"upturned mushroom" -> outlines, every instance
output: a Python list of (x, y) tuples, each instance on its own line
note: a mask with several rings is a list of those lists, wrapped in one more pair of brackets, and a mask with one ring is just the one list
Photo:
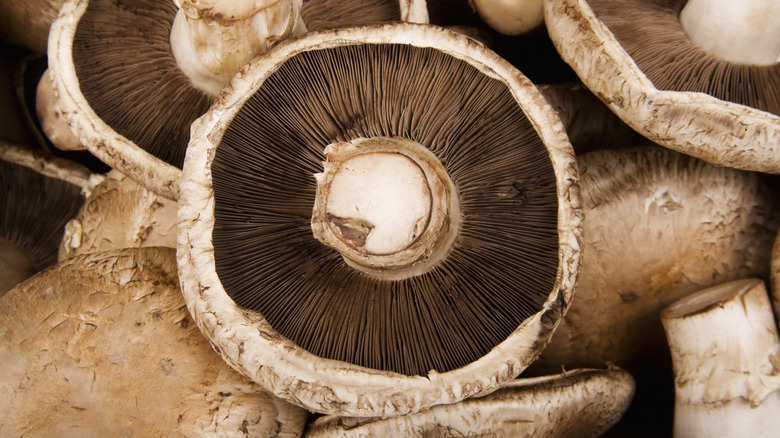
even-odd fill
[[(549, 34), (562, 58), (576, 71), (582, 81), (619, 116), (628, 124), (655, 143), (718, 165), (769, 173), (780, 173), (780, 42), (780, 7), (777, 2), (768, 0), (729, 2), (673, 0), (669, 1), (552, 0), (545, 2), (545, 21)], [(711, 33), (716, 33), (734, 49), (725, 52), (709, 45)]]
[(194, 318), (228, 363), (273, 393), (316, 412), (353, 416), (390, 416), (419, 411), (430, 406), (486, 394), (515, 378), (539, 353), (568, 306), (579, 263), (579, 203), (576, 164), (560, 121), (535, 87), (520, 72), (471, 38), (430, 25), (399, 24), (308, 33), (300, 39), (283, 42), (243, 69), (208, 112), (194, 124), (183, 173), (179, 215), (178, 254), (182, 289)]
[(94, 188), (86, 198), (75, 216), (66, 223), (58, 254), (59, 260), (89, 253), (102, 252), (113, 249), (132, 248), (151, 246), (176, 248), (176, 203), (147, 190), (130, 178), (112, 169)]
[(771, 304), (763, 281), (756, 279), (746, 279), (726, 283), (707, 288), (687, 296), (665, 308), (661, 315), (671, 351), (674, 368), (676, 398), (675, 403), (674, 437), (776, 437), (780, 432), (777, 422), (777, 413), (780, 409), (780, 341), (772, 312)]
[(100, 180), (99, 176), (94, 175), (85, 168), (73, 162), (39, 151), (35, 151), (0, 140), (0, 248), (0, 295), (30, 275), (57, 262), (57, 247), (64, 233), (64, 226), (78, 211), (85, 197)]
[(211, 348), (190, 317), (178, 287), (174, 249), (145, 248), (122, 250), (76, 257), (59, 263), (20, 284), (0, 299), (0, 389), (2, 393), (0, 431), (1, 436), (225, 436), (294, 437), (302, 434), (307, 412), (271, 396), (230, 368)]
[[(60, 16), (52, 25), (49, 43), (49, 81), (45, 76), (41, 88), (52, 87), (57, 98), (55, 108), (41, 108), (39, 114), (59, 114), (79, 142), (100, 159), (155, 193), (174, 200), (178, 198), (178, 181), (192, 121), (204, 113), (230, 77), (248, 61), (283, 39), (304, 33), (306, 27), (301, 18), (302, 0), (264, 1), (245, 0), (241, 1), (210, 0), (205, 2), (182, 0), (177, 3), (153, 1), (70, 0), (64, 4)], [(402, 1), (401, 18), (414, 19), (418, 1)], [(62, 124), (59, 117), (51, 117), (50, 122)], [(62, 128), (52, 127), (48, 131), (61, 132)], [(134, 59), (127, 61), (126, 55), (131, 53)]]
[(320, 418), (309, 425), (305, 434), (307, 438), (385, 436), (424, 437), (435, 436), (555, 437), (580, 438), (600, 436), (620, 419), (630, 402), (634, 392), (634, 381), (630, 374), (616, 367), (609, 367), (605, 369), (578, 369), (551, 376), (518, 379), (511, 381), (495, 392), (484, 397), (468, 399), (454, 404), (435, 406), (421, 412), (404, 416), (379, 419), (359, 419), (328, 416)]

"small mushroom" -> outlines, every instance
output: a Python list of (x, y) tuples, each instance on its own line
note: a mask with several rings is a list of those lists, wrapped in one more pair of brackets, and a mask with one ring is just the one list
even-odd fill
[(504, 35), (514, 36), (524, 34), (532, 31), (542, 26), (544, 21), (543, 4), (543, 0), (469, 0), (469, 2), (482, 18), (490, 27)]
[(264, 436), (301, 436), (307, 413), (271, 396), (227, 366), (212, 349), (190, 317), (178, 288), (174, 249), (142, 248), (86, 255), (68, 259), (30, 278), (0, 298), (0, 365), (3, 420), (0, 424), (0, 435), (5, 436)]
[(91, 192), (84, 201), (76, 216), (65, 224), (63, 237), (60, 244), (58, 256), (59, 260), (89, 253), (102, 252), (113, 249), (133, 248), (153, 246), (176, 248), (176, 203), (153, 193), (145, 189), (133, 180), (112, 169), (106, 176)]
[[(576, 71), (583, 83), (629, 125), (655, 143), (718, 165), (769, 173), (780, 173), (780, 64), (775, 51), (774, 58), (756, 62), (728, 59), (729, 55), (713, 54), (699, 45), (686, 27), (687, 6), (685, 0), (663, 1), (556, 0), (545, 2), (545, 22), (550, 36), (562, 58)], [(753, 12), (746, 12), (755, 2), (739, 2), (687, 2), (692, 5), (706, 3), (705, 7), (691, 8), (690, 16), (706, 11), (732, 11), (739, 7), (743, 12), (728, 12), (729, 23), (710, 22), (705, 26), (725, 36), (731, 42), (750, 41), (748, 34), (752, 32), (771, 45), (778, 46), (780, 23), (777, 2), (768, 1)], [(740, 26), (736, 23), (747, 15), (751, 17)], [(747, 29), (760, 23), (767, 27)], [(747, 43), (757, 47), (761, 44)]]
[(663, 310), (661, 317), (671, 349), (675, 379), (675, 403), (674, 436), (679, 437), (776, 437), (780, 432), (776, 415), (780, 408), (780, 341), (764, 282), (758, 279), (744, 279), (713, 286), (684, 297)]
[(387, 416), (404, 414), (490, 392), (517, 376), (539, 353), (568, 303), (579, 260), (578, 178), (572, 152), (559, 119), (535, 87), (514, 68), (471, 38), (435, 26), (406, 23), (316, 32), (280, 44), (242, 70), (207, 114), (195, 122), (184, 168), (179, 213), (179, 261), (182, 288), (193, 315), (228, 363), (277, 395), (319, 413), (355, 416)]
[(599, 437), (621, 418), (632, 398), (634, 391), (634, 381), (630, 374), (616, 367), (604, 369), (578, 369), (551, 376), (517, 379), (505, 384), (502, 388), (487, 396), (469, 399), (453, 404), (435, 406), (421, 412), (404, 416), (379, 419), (360, 419), (328, 416), (320, 418), (309, 425), (305, 434), (308, 438), (385, 436), (426, 437), (434, 436), (559, 437)]
[(65, 224), (77, 213), (86, 196), (101, 178), (92, 174), (86, 168), (65, 159), (55, 157), (41, 151), (35, 151), (0, 140), (0, 247), (0, 295), (31, 274), (56, 263), (58, 242), (62, 239)]

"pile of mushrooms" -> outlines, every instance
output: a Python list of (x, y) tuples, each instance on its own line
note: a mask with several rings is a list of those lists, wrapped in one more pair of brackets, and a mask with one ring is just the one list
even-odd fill
[[(658, 0), (376, 0), (357, 2), (322, 0), (49, 0), (42, 2), (6, 1), (0, 8), (0, 43), (11, 58), (45, 54), (49, 64), (38, 85), (34, 113), (54, 150), (26, 141), (0, 124), (0, 386), (5, 394), (0, 435), (329, 436), (445, 435), (528, 436), (778, 436), (774, 413), (780, 405), (780, 196), (780, 7), (776, 1)], [(99, 171), (61, 150), (84, 149), (112, 169)], [(0, 102), (13, 111), (27, 102), (7, 102), (22, 79), (0, 83)]]

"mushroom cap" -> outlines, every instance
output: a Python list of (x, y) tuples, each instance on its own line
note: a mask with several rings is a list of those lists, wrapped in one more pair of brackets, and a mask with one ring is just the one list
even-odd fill
[(0, 39), (17, 46), (39, 53), (45, 53), (46, 49), (48, 32), (52, 22), (56, 19), (63, 0), (4, 0), (0, 5)]
[(176, 214), (177, 204), (173, 201), (155, 194), (145, 189), (132, 179), (112, 169), (106, 176), (91, 192), (86, 198), (77, 215), (65, 225), (64, 234), (60, 244), (58, 259), (61, 260), (83, 254), (108, 251), (112, 249), (133, 248), (153, 246), (176, 248)]
[[(189, 124), (208, 109), (210, 98), (193, 86), (176, 64), (170, 47), (169, 34), (177, 9), (172, 2), (136, 2), (129, 6), (121, 2), (69, 0), (63, 4), (60, 15), (51, 27), (48, 51), (49, 68), (60, 111), (81, 143), (100, 160), (137, 181), (150, 191), (171, 199), (178, 198), (178, 180), (189, 133)], [(141, 66), (140, 70), (131, 74), (124, 69), (128, 66)], [(96, 73), (95, 77), (80, 79), (84, 71)], [(118, 23), (116, 27), (105, 28), (106, 21)], [(130, 62), (125, 58), (129, 53), (134, 57)], [(112, 19), (100, 18), (107, 13)]]
[(544, 18), (542, 0), (470, 0), (469, 3), (472, 4), (483, 20), (492, 28), (505, 35), (514, 36), (523, 34), (531, 31), (537, 28), (543, 24)]
[[(579, 233), (577, 175), (572, 153), (560, 121), (533, 85), (514, 68), (472, 39), (434, 26), (406, 24), (312, 32), (299, 39), (282, 43), (245, 68), (233, 80), (215, 105), (193, 125), (193, 133), (184, 168), (182, 197), (179, 202), (179, 229), (178, 252), (182, 289), (191, 312), (202, 330), (229, 364), (278, 396), (316, 412), (354, 416), (389, 416), (418, 411), (434, 404), (449, 403), (490, 392), (517, 376), (538, 354), (568, 304), (578, 265)], [(230, 153), (228, 148), (217, 149), (247, 102), (293, 56), (336, 47), (378, 47), (382, 44), (392, 44), (417, 49), (434, 49), (476, 68), (506, 88), (514, 105), (519, 105), (544, 143), (541, 147), (554, 170), (556, 206), (553, 210), (554, 231), (557, 241), (557, 256), (549, 290), (539, 291), (543, 303), (502, 341), (482, 357), (456, 369), (440, 372), (433, 370), (423, 375), (408, 375), (317, 356), (281, 335), (261, 313), (240, 308), (227, 292), (215, 267), (215, 228), (213, 163), (216, 155)], [(305, 165), (305, 173), (285, 174), (288, 181), (303, 177), (313, 189), (317, 163), (323, 159), (322, 150), (331, 140), (319, 139), (323, 144), (315, 146), (308, 157), (314, 165)], [(274, 202), (293, 203), (293, 199), (274, 195)], [(290, 248), (299, 253), (303, 251), (292, 240)], [(340, 261), (339, 255), (328, 255), (333, 261)], [(302, 232), (309, 233), (308, 218)], [(229, 135), (245, 135), (241, 129)], [(272, 251), (268, 254), (276, 260), (280, 257)], [(282, 167), (264, 166), (269, 171)], [(308, 207), (310, 216), (313, 202)]]
[[(661, 79), (670, 80), (677, 76), (710, 77), (706, 72), (680, 72), (696, 64), (682, 54), (668, 55), (684, 45), (686, 37), (672, 36), (673, 30), (654, 38), (646, 38), (646, 32), (634, 30), (633, 34), (646, 41), (677, 38), (674, 45), (648, 52), (647, 60), (658, 59), (662, 53), (670, 72), (658, 77), (648, 77), (648, 69), (629, 54), (613, 32), (594, 10), (597, 2), (584, 0), (560, 0), (545, 2), (545, 21), (549, 34), (562, 58), (576, 71), (583, 83), (630, 126), (655, 143), (718, 165), (768, 173), (780, 173), (780, 118), (777, 107), (761, 108), (727, 101), (723, 98), (661, 83)], [(652, 12), (651, 2), (633, 2), (629, 12), (646, 16)], [(723, 90), (732, 94), (756, 95), (776, 93), (777, 86), (742, 92)], [(779, 75), (780, 63), (764, 67), (767, 78)], [(674, 9), (667, 8), (664, 16), (654, 20), (676, 21)], [(626, 12), (617, 15), (626, 23), (636, 20), (626, 18)], [(731, 73), (727, 67), (716, 67), (718, 73)], [(713, 88), (727, 79), (715, 79)]]
[(577, 369), (549, 376), (516, 379), (506, 384), (500, 389), (486, 396), (464, 400), (455, 404), (435, 406), (421, 412), (404, 416), (379, 419), (358, 419), (328, 416), (317, 419), (306, 429), (306, 436), (311, 438), (397, 435), (411, 437), (436, 436), (587, 437), (599, 436), (612, 427), (622, 417), (634, 394), (634, 380), (629, 373), (616, 367), (604, 369)]
[(174, 250), (165, 247), (120, 250), (71, 258), (43, 271), (22, 283), (0, 299), (0, 367), (3, 377), (0, 386), (4, 394), (0, 432), (3, 436), (33, 435), (50, 436), (300, 436), (306, 416), (304, 411), (274, 398), (227, 366), (213, 350), (190, 318), (178, 288)]
[(560, 369), (563, 364), (566, 368), (594, 366), (609, 361), (634, 373), (654, 367), (669, 367), (665, 337), (658, 317), (663, 307), (690, 293), (710, 285), (752, 276), (767, 277), (772, 240), (780, 225), (777, 197), (759, 174), (716, 166), (664, 148), (644, 146), (617, 151), (594, 151), (578, 156), (584, 209), (582, 263), (573, 304), (547, 347), (533, 367), (541, 372)]

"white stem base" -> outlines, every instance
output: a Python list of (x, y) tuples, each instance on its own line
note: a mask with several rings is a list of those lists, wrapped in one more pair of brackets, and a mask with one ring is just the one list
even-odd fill
[(737, 63), (767, 65), (780, 62), (780, 2), (772, 0), (689, 0), (681, 12), (679, 18), (683, 29), (691, 41), (716, 57)]

